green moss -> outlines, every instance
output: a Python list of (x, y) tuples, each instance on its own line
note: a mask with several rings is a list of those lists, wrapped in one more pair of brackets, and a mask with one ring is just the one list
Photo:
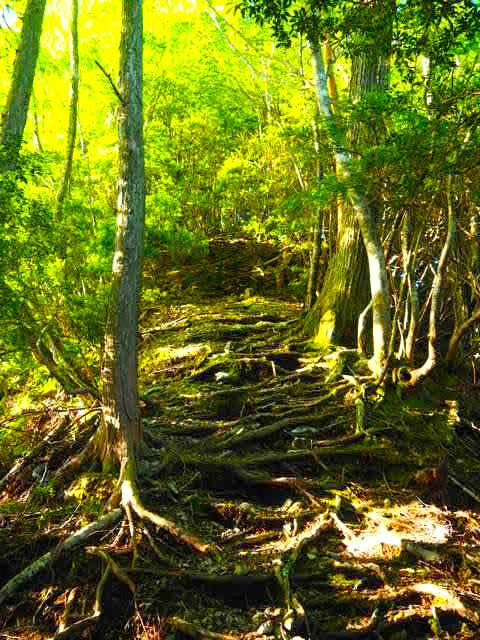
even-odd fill
[(321, 318), (313, 341), (316, 346), (325, 349), (331, 346), (334, 340), (335, 322), (335, 315), (333, 311), (329, 309)]
[(348, 577), (342, 573), (338, 573), (331, 576), (330, 582), (335, 589), (339, 589), (348, 590), (353, 589), (357, 586), (359, 581), (358, 577)]
[(159, 371), (166, 370), (172, 366), (181, 364), (186, 368), (190, 370), (197, 370), (211, 354), (212, 350), (209, 344), (192, 344), (187, 346), (175, 347), (158, 345), (145, 350), (141, 353), (139, 365), (139, 371), (140, 379), (143, 384), (149, 384), (158, 377)]
[(103, 503), (110, 497), (114, 490), (116, 483), (116, 478), (113, 474), (101, 473), (95, 473), (91, 472), (82, 474), (79, 478), (75, 479), (64, 492), (66, 500), (71, 499), (77, 502), (90, 502), (99, 503)]

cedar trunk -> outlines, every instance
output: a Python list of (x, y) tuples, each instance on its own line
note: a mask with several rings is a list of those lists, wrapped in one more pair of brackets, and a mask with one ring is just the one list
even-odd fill
[[(307, 321), (307, 330), (316, 336), (316, 341), (322, 344), (344, 344), (350, 346), (356, 346), (358, 321), (370, 298), (370, 293), (365, 284), (369, 277), (369, 268), (364, 244), (360, 232), (356, 211), (350, 199), (339, 203), (338, 216), (337, 250), (330, 260), (319, 297)], [(374, 51), (358, 53), (353, 59), (350, 86), (350, 98), (353, 103), (360, 101), (369, 91), (386, 88), (386, 65), (378, 49)], [(352, 148), (369, 142), (365, 132), (358, 125), (351, 127), (348, 136), (348, 146)], [(341, 180), (344, 169), (341, 164), (337, 168)], [(315, 71), (318, 65), (314, 58), (313, 63)]]
[(321, 113), (324, 117), (330, 136), (331, 142), (335, 150), (335, 159), (339, 180), (345, 185), (347, 197), (355, 216), (356, 221), (360, 229), (367, 256), (370, 276), (370, 292), (372, 300), (373, 330), (373, 350), (372, 369), (378, 374), (381, 370), (386, 358), (391, 327), (390, 304), (388, 282), (385, 261), (380, 240), (378, 235), (374, 210), (367, 203), (351, 182), (349, 164), (351, 160), (350, 154), (345, 151), (343, 134), (335, 123), (327, 87), (327, 80), (320, 49), (316, 43), (310, 43), (313, 72), (318, 105)]

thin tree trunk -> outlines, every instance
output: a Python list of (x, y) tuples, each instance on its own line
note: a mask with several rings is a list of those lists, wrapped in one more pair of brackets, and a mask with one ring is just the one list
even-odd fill
[(15, 60), (12, 80), (3, 117), (2, 127), (0, 137), (0, 145), (4, 147), (4, 156), (0, 161), (0, 172), (14, 169), (23, 137), (33, 85), (36, 63), (38, 57), (46, 0), (29, 0), (24, 13), (21, 36)]
[[(455, 283), (456, 305), (460, 306), (460, 310), (456, 309), (455, 328), (450, 340), (446, 361), (448, 365), (453, 365), (459, 358), (463, 338), (467, 332), (475, 326), (480, 319), (480, 308), (478, 304), (478, 292), (480, 268), (480, 246), (479, 217), (477, 212), (473, 206), (470, 215), (470, 231), (468, 241), (468, 250), (465, 246), (462, 253), (457, 260), (457, 270), (460, 264), (464, 269), (463, 274), (460, 274)], [(463, 280), (468, 281), (462, 286), (457, 285)], [(466, 208), (471, 206), (467, 199)]]
[(366, 336), (365, 338), (367, 317), (372, 308), (372, 300), (370, 300), (366, 307), (359, 316), (358, 322), (357, 339), (357, 349), (360, 354), (366, 355), (367, 351)]
[(480, 307), (478, 307), (468, 319), (459, 327), (455, 331), (450, 340), (448, 352), (446, 358), (447, 365), (453, 365), (456, 359), (461, 342), (463, 337), (471, 327), (480, 321)]
[(437, 326), (441, 303), (442, 287), (444, 279), (448, 257), (455, 239), (456, 229), (456, 213), (453, 205), (452, 184), (452, 176), (448, 175), (447, 197), (448, 217), (448, 229), (444, 245), (441, 252), (436, 273), (432, 283), (429, 321), (428, 342), (428, 353), (425, 363), (419, 368), (412, 371), (409, 386), (413, 386), (417, 384), (429, 374), (438, 364), (439, 356), (437, 345)]
[(308, 313), (313, 306), (317, 295), (317, 288), (320, 271), (320, 262), (322, 247), (322, 221), (323, 215), (320, 209), (317, 214), (317, 219), (315, 222), (313, 234), (313, 245), (312, 249), (308, 283), (306, 300), (305, 301), (305, 309)]
[(43, 146), (41, 141), (39, 121), (36, 101), (34, 92), (32, 90), (33, 108), (33, 119), (34, 123), (33, 142), (34, 148), (36, 152), (43, 153)]
[[(401, 231), (401, 245), (403, 269), (403, 277), (407, 287), (406, 291), (407, 295), (403, 320), (403, 331), (400, 345), (397, 356), (400, 359), (405, 357), (411, 364), (413, 362), (416, 334), (418, 322), (419, 304), (416, 277), (416, 257), (421, 236), (421, 230), (417, 232), (414, 243), (412, 232), (411, 214), (406, 210)], [(406, 337), (404, 334), (406, 330)]]
[(470, 222), (471, 246), (471, 267), (473, 284), (472, 287), (472, 294), (474, 295), (475, 286), (480, 275), (480, 230), (479, 215), (475, 207), (472, 207)]
[[(314, 304), (317, 296), (317, 289), (320, 273), (320, 263), (322, 248), (322, 230), (323, 212), (321, 208), (318, 208), (316, 219), (314, 223), (313, 236), (313, 242), (306, 299), (305, 300), (305, 311), (310, 311)], [(319, 156), (320, 148), (318, 136), (318, 131), (315, 120), (312, 123), (315, 150), (317, 155), (317, 184), (319, 188), (323, 179), (323, 174)]]
[[(419, 311), (419, 301), (416, 277), (416, 252), (411, 245), (411, 234), (410, 213), (407, 211), (404, 227), (402, 241), (402, 247), (405, 275), (407, 279), (409, 302), (408, 330), (405, 342), (405, 357), (410, 364), (413, 364), (417, 328)], [(418, 246), (419, 235), (416, 243)]]
[(120, 78), (119, 87), (121, 98), (119, 109), (119, 171), (117, 225), (115, 253), (113, 262), (110, 306), (105, 337), (105, 345), (102, 372), (102, 397), (104, 408), (104, 419), (98, 442), (103, 460), (108, 464), (118, 458), (123, 469), (128, 462), (128, 476), (133, 482), (135, 453), (142, 440), (142, 429), (138, 403), (137, 376), (137, 340), (138, 310), (140, 293), (145, 205), (142, 92), (142, 0), (122, 0), (122, 30), (120, 48)]
[(78, 41), (78, 0), (71, 0), (70, 41), (70, 61), (71, 81), (70, 94), (69, 117), (66, 153), (63, 172), (61, 183), (56, 198), (56, 208), (55, 213), (57, 221), (61, 221), (65, 200), (70, 184), (75, 144), (76, 138), (79, 89), (79, 64)]

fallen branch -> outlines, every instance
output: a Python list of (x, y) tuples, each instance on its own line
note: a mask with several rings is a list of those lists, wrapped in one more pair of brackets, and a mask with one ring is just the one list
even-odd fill
[(478, 503), (480, 504), (480, 496), (472, 491), (472, 490), (462, 484), (450, 473), (449, 473), (448, 477), (452, 482), (454, 484), (462, 490), (470, 497)]
[(58, 484), (66, 478), (66, 477), (71, 476), (77, 472), (82, 466), (86, 462), (93, 456), (95, 444), (95, 438), (96, 434), (94, 433), (89, 439), (84, 447), (77, 455), (70, 458), (54, 473), (53, 478), (54, 483)]
[(56, 427), (47, 433), (47, 434), (38, 445), (33, 448), (31, 452), (16, 462), (7, 473), (2, 478), (0, 481), (0, 489), (2, 489), (7, 482), (13, 477), (21, 472), (29, 462), (38, 458), (42, 453), (44, 448), (48, 446), (55, 437), (68, 425), (69, 421), (68, 416), (65, 416)]

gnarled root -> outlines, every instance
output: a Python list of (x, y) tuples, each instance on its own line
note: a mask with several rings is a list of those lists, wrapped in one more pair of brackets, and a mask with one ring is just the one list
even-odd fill
[(122, 505), (125, 510), (131, 509), (139, 516), (142, 521), (149, 521), (159, 528), (167, 531), (173, 538), (186, 544), (199, 552), (204, 553), (210, 550), (209, 545), (202, 542), (194, 536), (183, 532), (177, 525), (161, 516), (146, 509), (141, 502), (138, 493), (138, 489), (134, 480), (128, 474), (128, 462), (126, 468), (126, 476), (121, 483)]

